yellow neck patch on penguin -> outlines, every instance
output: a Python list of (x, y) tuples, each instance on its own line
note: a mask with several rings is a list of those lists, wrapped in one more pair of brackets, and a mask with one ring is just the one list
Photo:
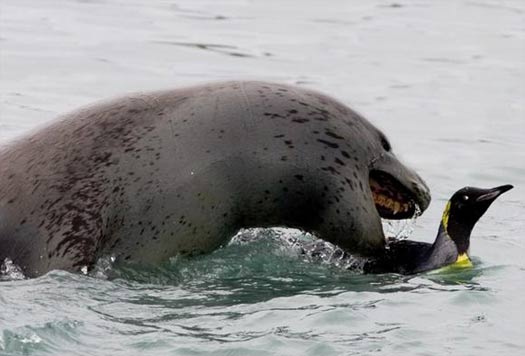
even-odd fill
[(449, 200), (446, 205), (445, 209), (443, 213), (442, 219), (442, 223), (445, 229), (446, 230), (448, 226), (449, 217), (450, 211), (451, 202)]

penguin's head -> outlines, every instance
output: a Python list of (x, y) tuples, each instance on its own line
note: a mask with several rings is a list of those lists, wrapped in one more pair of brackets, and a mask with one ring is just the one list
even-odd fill
[(489, 189), (484, 189), (472, 187), (466, 187), (459, 190), (453, 195), (447, 204), (442, 219), (442, 224), (448, 235), (456, 244), (458, 252), (458, 256), (465, 256), (469, 249), (470, 235), (475, 224), (486, 211), (494, 200), (503, 193), (513, 188), (513, 185), (505, 185)]

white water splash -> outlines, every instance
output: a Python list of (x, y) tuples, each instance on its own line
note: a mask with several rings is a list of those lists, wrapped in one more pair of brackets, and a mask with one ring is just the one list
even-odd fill
[(99, 258), (95, 264), (92, 271), (87, 272), (83, 274), (88, 274), (93, 277), (102, 279), (106, 279), (110, 278), (111, 271), (113, 270), (113, 266), (116, 260), (116, 257), (112, 255), (108, 256), (104, 256)]
[(245, 244), (260, 239), (270, 239), (276, 242), (284, 249), (295, 253), (309, 260), (324, 263), (345, 269), (361, 269), (365, 260), (349, 254), (340, 248), (326, 241), (319, 239), (312, 235), (295, 229), (283, 228), (273, 228), (269, 229), (263, 228), (255, 228), (242, 230), (231, 240), (230, 244)]
[(415, 223), (418, 217), (421, 216), (421, 211), (416, 204), (416, 209), (415, 213), (413, 217), (409, 219), (399, 220), (395, 220), (381, 219), (383, 228), (384, 234), (387, 239), (407, 239), (413, 232), (415, 227)]
[[(285, 228), (255, 228), (242, 230), (232, 238), (230, 244), (243, 244), (252, 242), (261, 238), (274, 240), (285, 249), (288, 249), (309, 260), (324, 263), (345, 269), (358, 270), (362, 269), (366, 259), (350, 254), (337, 246), (326, 241), (319, 239), (312, 235), (298, 230)], [(414, 231), (416, 219), (422, 214), (420, 210), (416, 205), (416, 212), (412, 218), (403, 220), (392, 220), (382, 219), (382, 222), (385, 238), (390, 239), (407, 239)]]
[(42, 340), (38, 335), (34, 334), (31, 334), (26, 337), (21, 338), (20, 341), (21, 343), (26, 344), (37, 344), (42, 342)]
[(26, 278), (21, 268), (15, 264), (14, 264), (12, 260), (8, 258), (5, 258), (3, 262), (0, 266), (0, 281), (9, 280), (22, 280)]

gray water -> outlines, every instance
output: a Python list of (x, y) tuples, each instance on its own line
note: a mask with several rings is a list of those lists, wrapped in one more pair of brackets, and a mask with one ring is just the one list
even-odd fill
[(395, 275), (363, 276), (326, 261), (311, 261), (272, 237), (273, 231), (259, 232), (260, 238), (250, 243), (234, 243), (211, 254), (192, 259), (176, 259), (156, 268), (142, 269), (108, 267), (108, 261), (101, 261), (97, 274), (89, 276), (56, 271), (37, 279), (0, 282), (0, 355), (373, 355), (517, 355), (525, 349), (525, 190), (525, 2), (488, 0), (456, 1), (285, 1), (213, 0), (155, 1), (121, 0), (0, 0), (0, 144), (53, 120), (58, 115), (93, 101), (125, 93), (174, 87), (221, 79), (260, 79), (294, 84), (325, 91), (358, 110), (387, 133), (397, 154), (418, 171), (431, 187), (434, 199), (429, 209), (417, 221), (411, 239), (433, 241), (445, 201), (455, 190), (466, 185), (490, 187), (511, 182), (516, 188), (498, 199), (474, 229), (471, 247), (475, 268), (468, 270), (425, 274), (407, 277)]

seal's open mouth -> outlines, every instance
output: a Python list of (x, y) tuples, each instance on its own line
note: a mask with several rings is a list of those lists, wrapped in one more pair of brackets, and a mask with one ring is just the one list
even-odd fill
[(416, 213), (417, 199), (412, 192), (390, 175), (382, 171), (376, 170), (370, 171), (369, 182), (375, 205), (380, 217), (386, 219), (391, 219), (396, 220), (412, 218)]

